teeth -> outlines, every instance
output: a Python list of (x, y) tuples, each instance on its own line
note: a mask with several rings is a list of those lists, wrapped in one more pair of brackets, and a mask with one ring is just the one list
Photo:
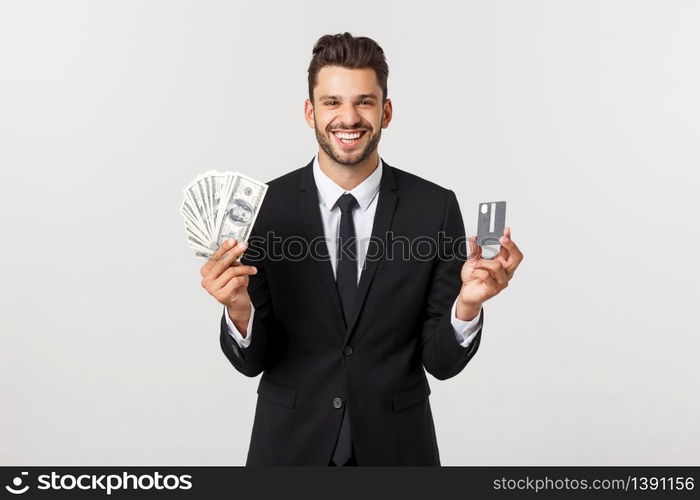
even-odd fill
[(358, 132), (353, 134), (337, 132), (333, 134), (340, 139), (351, 139), (353, 140), (359, 138), (362, 132)]

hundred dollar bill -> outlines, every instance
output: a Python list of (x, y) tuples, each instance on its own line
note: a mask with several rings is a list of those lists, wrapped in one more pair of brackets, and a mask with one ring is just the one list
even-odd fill
[(232, 179), (236, 174), (225, 172), (213, 172), (211, 177), (213, 185), (212, 188), (212, 196), (214, 220), (214, 227), (217, 231), (221, 224), (221, 219), (223, 216), (223, 211), (219, 209), (221, 201), (226, 194)]
[(194, 213), (195, 216), (203, 226), (203, 228), (207, 235), (212, 236), (212, 228), (208, 220), (204, 197), (204, 191), (201, 186), (198, 179), (197, 179), (186, 188), (185, 196), (188, 200), (188, 204)]
[(242, 242), (248, 240), (267, 190), (266, 184), (238, 172), (221, 172), (214, 170), (208, 170), (194, 179), (183, 191), (183, 198), (180, 208), (180, 213), (183, 218), (187, 242), (198, 257), (209, 258), (226, 238), (235, 238)]
[(224, 198), (228, 203), (220, 204), (217, 218), (220, 222), (218, 227), (216, 243), (219, 247), (223, 241), (229, 238), (234, 238), (241, 242), (247, 241), (258, 214), (267, 190), (267, 185), (254, 179), (239, 173), (236, 173), (229, 185)]

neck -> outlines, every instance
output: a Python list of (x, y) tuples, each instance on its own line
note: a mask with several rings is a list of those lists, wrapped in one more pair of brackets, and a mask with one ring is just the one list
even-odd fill
[(360, 164), (351, 166), (344, 165), (336, 162), (333, 158), (329, 157), (322, 149), (319, 149), (318, 156), (319, 167), (330, 179), (347, 191), (351, 190), (367, 178), (378, 166), (379, 157), (376, 148), (373, 153)]

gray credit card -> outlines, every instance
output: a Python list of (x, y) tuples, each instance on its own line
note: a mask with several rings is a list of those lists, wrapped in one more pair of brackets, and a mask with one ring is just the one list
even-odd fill
[(477, 245), (482, 246), (482, 258), (491, 259), (500, 251), (499, 239), (503, 234), (505, 227), (505, 223), (506, 201), (495, 201), (493, 202), (483, 202), (479, 204), (479, 210), (477, 230)]

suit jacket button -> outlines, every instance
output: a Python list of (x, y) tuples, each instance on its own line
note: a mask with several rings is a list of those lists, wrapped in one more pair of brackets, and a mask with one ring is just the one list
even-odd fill
[(349, 356), (351, 355), (353, 351), (351, 346), (346, 346), (345, 345), (343, 353), (344, 351), (345, 356)]
[(343, 400), (339, 397), (337, 397), (333, 399), (333, 407), (337, 409), (341, 408), (343, 404)]

